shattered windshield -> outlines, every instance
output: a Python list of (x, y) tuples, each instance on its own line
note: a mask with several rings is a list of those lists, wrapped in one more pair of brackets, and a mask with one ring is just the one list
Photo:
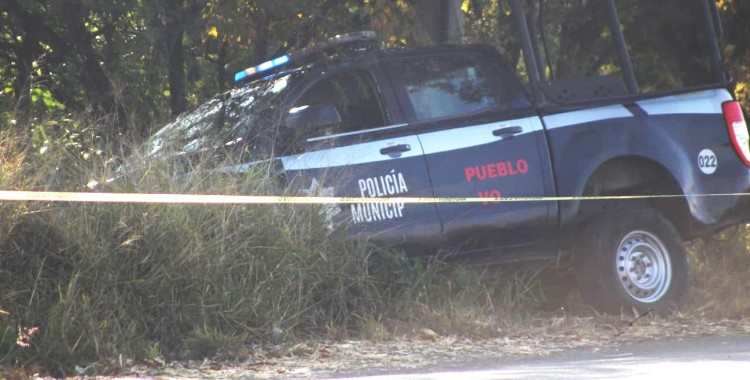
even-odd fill
[(272, 125), (271, 118), (285, 92), (301, 75), (292, 73), (253, 83), (248, 86), (232, 90), (228, 95), (219, 96), (208, 101), (191, 112), (180, 115), (175, 121), (167, 125), (152, 136), (146, 144), (145, 152), (147, 156), (158, 156), (168, 153), (192, 153), (220, 147), (242, 144), (251, 144), (263, 135), (270, 135), (263, 129)]

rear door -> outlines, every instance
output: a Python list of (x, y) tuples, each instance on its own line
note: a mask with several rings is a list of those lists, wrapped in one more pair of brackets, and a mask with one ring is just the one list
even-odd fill
[[(401, 114), (395, 101), (383, 95), (384, 84), (379, 82), (377, 73), (365, 67), (335, 72), (308, 83), (288, 106), (286, 120), (302, 110), (333, 105), (341, 118), (340, 123), (315, 127), (302, 125), (286, 131), (293, 153), (282, 158), (283, 165), (298, 195), (377, 198), (390, 197), (423, 197), (433, 196), (422, 149), (417, 136), (400, 123)], [(377, 240), (399, 243), (418, 242), (429, 236), (440, 236), (440, 224), (434, 204), (406, 204), (398, 202), (324, 206), (326, 220), (330, 228), (347, 228), (351, 233), (368, 235)], [(283, 129), (290, 124), (282, 122)]]
[[(481, 53), (467, 50), (459, 53), (436, 54), (386, 61), (385, 65), (400, 100), (405, 105), (409, 122), (418, 132), (433, 185), (433, 192), (436, 197), (541, 197), (554, 195), (548, 155), (541, 122), (530, 106), (519, 83), (513, 78), (503, 78), (506, 68), (499, 64), (489, 62)], [(484, 203), (443, 203), (437, 205), (445, 236), (452, 242), (467, 250), (486, 248), (490, 246), (508, 246), (529, 244), (537, 241), (550, 232), (551, 215), (556, 205), (552, 202), (495, 202), (489, 201)]]

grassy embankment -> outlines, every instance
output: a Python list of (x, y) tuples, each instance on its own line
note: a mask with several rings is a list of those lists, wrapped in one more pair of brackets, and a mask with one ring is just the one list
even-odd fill
[[(348, 242), (329, 237), (317, 207), (285, 205), (232, 206), (111, 204), (77, 204), (34, 202), (5, 202), (0, 205), (0, 367), (39, 367), (58, 374), (95, 361), (106, 363), (121, 356), (155, 360), (215, 356), (233, 360), (244, 345), (289, 342), (318, 337), (388, 339), (416, 326), (428, 327), (445, 334), (488, 336), (523, 325), (543, 296), (533, 271), (493, 276), (441, 263), (410, 260), (400, 253), (376, 249), (364, 242)], [(79, 135), (53, 135), (59, 127), (31, 137), (5, 134), (0, 137), (0, 188), (10, 190), (81, 190), (91, 178), (103, 179), (114, 175), (99, 152), (81, 143)], [(684, 313), (733, 319), (750, 313), (750, 260), (748, 230), (745, 226), (723, 234), (723, 241), (701, 241), (693, 245), (694, 289)], [(277, 192), (264, 169), (242, 176), (208, 176), (198, 171), (176, 179), (171, 167), (152, 162), (107, 186), (107, 191), (242, 194), (261, 194)]]
[[(75, 204), (40, 202), (3, 202), (0, 211), (0, 366), (38, 365), (56, 372), (69, 371), (73, 366), (122, 356), (134, 358), (200, 358), (217, 354), (229, 355), (244, 344), (288, 342), (317, 336), (386, 338), (389, 332), (384, 319), (407, 321), (429, 314), (442, 321), (458, 320), (450, 316), (485, 309), (495, 290), (468, 270), (410, 260), (400, 253), (379, 250), (364, 243), (330, 238), (317, 207), (286, 205), (212, 205)], [(29, 138), (4, 134), (0, 139), (2, 170), (0, 188), (11, 190), (86, 190), (83, 185), (93, 178), (104, 179), (114, 175), (98, 151), (86, 147), (80, 135), (52, 135), (62, 129), (50, 122), (48, 131)], [(279, 193), (263, 168), (242, 176), (208, 175), (198, 170), (184, 176), (174, 176), (175, 168), (151, 161), (107, 186), (106, 191), (238, 194)], [(521, 303), (515, 292), (501, 286), (496, 288), (505, 304)]]

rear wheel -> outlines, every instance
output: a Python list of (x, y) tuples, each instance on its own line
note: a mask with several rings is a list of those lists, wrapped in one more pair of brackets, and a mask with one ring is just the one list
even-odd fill
[(689, 277), (689, 266), (684, 246), (680, 237), (670, 222), (658, 212), (650, 208), (645, 207), (633, 209), (615, 209), (591, 221), (582, 231), (576, 255), (576, 275), (581, 294), (585, 302), (603, 312), (617, 313), (634, 308), (640, 312), (651, 310), (661, 315), (667, 315), (679, 308), (688, 289)]

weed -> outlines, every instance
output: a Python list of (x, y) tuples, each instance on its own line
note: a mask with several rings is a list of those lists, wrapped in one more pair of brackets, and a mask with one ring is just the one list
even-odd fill
[(750, 276), (750, 225), (742, 225), (733, 227), (713, 236), (697, 240), (692, 243), (689, 250), (693, 273), (693, 285), (686, 309), (686, 313), (693, 313), (721, 318), (740, 318), (750, 314), (750, 284), (747, 280)]

